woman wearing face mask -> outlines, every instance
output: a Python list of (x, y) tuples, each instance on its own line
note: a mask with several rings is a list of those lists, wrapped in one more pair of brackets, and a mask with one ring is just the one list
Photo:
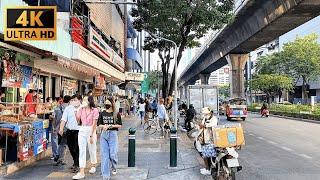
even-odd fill
[(97, 140), (96, 131), (97, 122), (99, 115), (98, 109), (95, 106), (94, 102), (92, 98), (85, 97), (83, 100), (81, 108), (77, 111), (77, 118), (78, 122), (82, 125), (79, 128), (78, 140), (79, 146), (79, 162), (80, 172), (73, 176), (73, 179), (82, 179), (85, 177), (86, 157), (86, 149), (88, 143), (88, 148), (92, 167), (89, 171), (89, 173), (94, 174), (96, 171), (97, 156), (96, 153), (97, 152), (96, 141)]
[[(202, 130), (203, 128), (203, 138), (202, 151), (205, 151), (206, 148), (203, 147), (207, 147), (206, 145), (212, 144), (213, 140), (212, 131), (212, 127), (214, 127), (218, 125), (218, 119), (213, 115), (213, 111), (208, 107), (206, 107), (202, 109), (203, 118), (204, 117), (202, 121), (199, 125)], [(200, 173), (204, 175), (211, 175), (211, 170), (210, 166), (211, 164), (210, 159), (211, 161), (210, 157), (203, 157), (205, 166), (205, 168), (200, 169)], [(203, 155), (206, 152), (202, 152)]]
[[(118, 161), (117, 157), (118, 149), (118, 139), (117, 132), (119, 128), (121, 128), (122, 123), (120, 114), (115, 114), (115, 108), (112, 99), (106, 100), (105, 105), (106, 109), (101, 112), (99, 117), (98, 122), (99, 127), (103, 129), (103, 130), (100, 137), (101, 165), (101, 171), (103, 178), (109, 180), (110, 178), (110, 168), (112, 171), (113, 176), (117, 173), (116, 166)], [(111, 164), (111, 169), (110, 167)]]

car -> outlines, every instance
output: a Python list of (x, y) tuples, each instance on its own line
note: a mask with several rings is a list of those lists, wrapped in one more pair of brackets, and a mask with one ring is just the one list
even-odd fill
[(235, 119), (237, 120), (241, 120), (241, 118), (244, 122), (245, 120), (248, 116), (247, 104), (245, 99), (241, 98), (233, 98), (235, 99), (230, 99), (226, 107), (226, 114), (227, 120)]

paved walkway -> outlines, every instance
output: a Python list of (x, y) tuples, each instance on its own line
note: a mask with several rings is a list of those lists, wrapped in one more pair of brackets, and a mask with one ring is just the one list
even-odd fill
[[(160, 139), (158, 134), (156, 133), (150, 136), (144, 134), (142, 127), (136, 117), (130, 117), (124, 118), (123, 127), (119, 132), (119, 159), (118, 174), (111, 179), (135, 179), (133, 180), (142, 179), (153, 179), (157, 180), (168, 179), (181, 179), (185, 180), (190, 179), (194, 180), (201, 179), (210, 179), (210, 177), (205, 177), (199, 174), (199, 170), (201, 166), (202, 160), (193, 147), (193, 142), (187, 137), (185, 133), (178, 133), (178, 167), (174, 168), (169, 168), (169, 152), (170, 148), (169, 139)], [(71, 157), (68, 153), (67, 156), (67, 165), (63, 167), (59, 167), (53, 166), (52, 160), (48, 159), (37, 162), (35, 165), (21, 170), (14, 174), (6, 177), (3, 179), (70, 179), (74, 174), (67, 168), (72, 164)], [(135, 126), (137, 130), (136, 135), (136, 168), (127, 168), (128, 156), (128, 129)], [(87, 174), (86, 179), (101, 179), (100, 170), (100, 164), (97, 169), (97, 173), (93, 175)], [(98, 151), (98, 162), (100, 159), (100, 155)], [(91, 163), (87, 163), (88, 166)]]

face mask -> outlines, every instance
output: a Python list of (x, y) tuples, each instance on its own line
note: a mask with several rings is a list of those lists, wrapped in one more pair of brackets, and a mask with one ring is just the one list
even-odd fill
[(53, 103), (52, 99), (51, 101), (50, 99), (49, 103)]
[(70, 104), (75, 107), (78, 107), (80, 105), (80, 101), (76, 100), (77, 101), (71, 101)]
[(105, 105), (105, 107), (107, 110), (111, 108), (111, 105)]

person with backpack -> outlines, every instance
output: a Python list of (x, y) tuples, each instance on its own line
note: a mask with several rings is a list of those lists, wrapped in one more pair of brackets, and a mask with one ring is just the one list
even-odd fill
[(56, 100), (59, 104), (58, 103), (56, 108), (55, 108), (53, 113), (52, 130), (51, 143), (52, 141), (52, 149), (54, 160), (57, 163), (54, 165), (58, 166), (61, 165), (65, 165), (64, 159), (66, 146), (67, 146), (66, 136), (65, 131), (66, 133), (66, 129), (64, 129), (64, 132), (62, 136), (59, 134), (58, 134), (60, 126), (60, 124), (64, 110), (68, 104), (71, 98), (70, 96), (65, 96), (64, 98), (60, 97), (56, 98)]

